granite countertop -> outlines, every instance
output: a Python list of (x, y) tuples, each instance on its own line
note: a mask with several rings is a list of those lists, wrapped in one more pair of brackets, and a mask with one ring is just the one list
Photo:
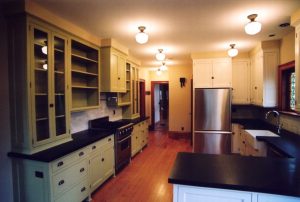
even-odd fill
[[(274, 194), (294, 196), (300, 197), (300, 136), (284, 130), (283, 129), (279, 137), (257, 137), (258, 140), (266, 142), (268, 146), (275, 147), (292, 158), (274, 158), (256, 157), (233, 155), (217, 155), (190, 153), (178, 153), (171, 173), (168, 179), (169, 183), (217, 188), (229, 189), (267, 193)], [(232, 120), (232, 123), (238, 123), (244, 126), (244, 129), (262, 129), (272, 131), (276, 133), (276, 127), (261, 120), (254, 120), (241, 119), (237, 120)]]
[(31, 155), (13, 152), (9, 152), (8, 155), (9, 157), (18, 158), (28, 159), (37, 161), (46, 162), (50, 162), (55, 160), (61, 157), (86, 146), (113, 134), (113, 131), (96, 131), (87, 130), (72, 134), (72, 136), (73, 140), (62, 144), (42, 151)]

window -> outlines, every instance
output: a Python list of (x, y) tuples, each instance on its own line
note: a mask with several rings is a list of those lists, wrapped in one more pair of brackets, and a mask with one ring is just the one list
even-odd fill
[(295, 62), (293, 61), (279, 66), (279, 98), (278, 102), (279, 104), (279, 109), (285, 111), (293, 111), (295, 108)]

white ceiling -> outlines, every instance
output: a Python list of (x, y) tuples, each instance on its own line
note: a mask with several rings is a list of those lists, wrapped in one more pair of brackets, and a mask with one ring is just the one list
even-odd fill
[[(167, 56), (167, 66), (191, 64), (190, 54), (197, 52), (207, 52), (224, 51), (228, 49), (230, 43), (235, 43), (237, 48), (242, 52), (246, 52), (252, 49), (258, 41), (267, 40), (278, 39), (290, 32), (292, 28), (280, 28), (278, 25), (285, 22), (289, 22), (291, 14), (300, 8), (300, 0), (34, 0), (41, 6), (83, 28), (93, 34), (101, 38), (113, 38), (125, 46), (129, 48), (131, 54), (141, 60), (143, 67), (158, 67), (161, 63), (155, 60), (155, 54), (159, 48), (163, 49)], [(254, 13), (258, 14), (257, 21), (262, 22), (262, 31), (258, 34), (254, 36), (247, 35), (244, 31), (244, 26), (248, 21), (247, 16)], [(140, 25), (147, 26), (145, 31), (149, 36), (149, 40), (147, 44), (141, 45), (136, 43), (134, 38)], [(275, 37), (270, 38), (268, 34), (276, 34)]]

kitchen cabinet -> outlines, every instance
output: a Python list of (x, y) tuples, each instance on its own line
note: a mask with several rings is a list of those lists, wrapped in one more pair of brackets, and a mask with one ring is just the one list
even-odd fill
[(295, 96), (296, 104), (295, 109), (296, 111), (300, 111), (300, 87), (299, 89), (300, 83), (300, 23), (299, 19), (293, 26), (295, 27), (295, 72), (296, 84), (295, 82), (296, 89)]
[(265, 49), (261, 48), (254, 54), (251, 57), (251, 103), (257, 105), (265, 107), (277, 107), (277, 70), (279, 62), (279, 48), (275, 46), (273, 48), (269, 48)]
[(226, 189), (213, 188), (201, 187), (174, 184), (173, 191), (173, 202), (187, 202), (185, 201), (194, 202), (208, 202), (206, 201), (215, 202), (299, 202), (300, 199), (297, 197), (286, 196), (280, 195), (260, 193), (245, 191), (234, 190)]
[(194, 88), (214, 88), (231, 87), (232, 85), (232, 62), (231, 58), (217, 58), (213, 59), (199, 59), (193, 60), (193, 84)]
[(100, 89), (99, 84), (100, 84), (99, 75), (99, 48), (96, 46), (78, 39), (71, 39), (71, 75), (72, 97), (72, 111), (80, 111), (99, 107), (99, 93)]
[(15, 187), (14, 194), (15, 201), (37, 201), (50, 202), (57, 201), (66, 202), (64, 201), (80, 202), (89, 197), (91, 193), (107, 179), (114, 174), (114, 135), (110, 135), (110, 136), (91, 144), (77, 150), (60, 158), (50, 162), (43, 162), (25, 159), (13, 158), (12, 160), (13, 174), (14, 180), (18, 182)]
[(126, 93), (126, 59), (127, 55), (116, 49), (112, 47), (102, 47), (101, 50), (101, 92), (117, 92)]
[(27, 15), (8, 17), (9, 66), (11, 106), (12, 150), (16, 152), (31, 154), (57, 145), (71, 140), (69, 124), (70, 120), (69, 97), (69, 65), (68, 58), (69, 50), (68, 46), (70, 42), (68, 35), (62, 31), (42, 21), (36, 19)]
[(131, 154), (132, 158), (134, 156), (145, 147), (148, 143), (148, 125), (147, 120), (145, 120), (139, 123), (134, 125), (133, 128), (132, 136), (131, 141), (132, 147)]
[(231, 147), (231, 153), (233, 153), (240, 154), (241, 152), (241, 147), (243, 147), (243, 142), (241, 141), (242, 137), (241, 138), (242, 134), (241, 135), (243, 127), (243, 126), (239, 124), (232, 124), (232, 130)]
[(250, 61), (247, 59), (234, 59), (232, 63), (232, 86), (233, 90), (232, 93), (232, 103), (235, 104), (250, 104)]
[(128, 94), (129, 92), (130, 94), (130, 96), (131, 104), (123, 107), (123, 117), (127, 119), (134, 119), (139, 117), (140, 116), (139, 111), (140, 113), (140, 105), (139, 101), (140, 99), (139, 80), (139, 70), (138, 65), (130, 61), (127, 61), (127, 70), (128, 70), (130, 66), (130, 82), (127, 83)]
[(111, 176), (114, 174), (114, 164), (115, 160), (114, 155), (114, 136), (112, 135), (91, 145), (92, 152), (91, 152), (89, 160), (90, 167), (89, 172), (89, 179), (90, 183), (91, 191), (92, 192), (97, 188), (106, 180)]

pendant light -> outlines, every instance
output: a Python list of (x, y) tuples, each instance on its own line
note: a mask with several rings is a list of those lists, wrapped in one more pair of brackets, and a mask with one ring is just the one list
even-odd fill
[(141, 31), (140, 32), (136, 34), (135, 38), (137, 43), (143, 44), (147, 43), (148, 39), (148, 35), (143, 31), (147, 28), (144, 26), (140, 26), (137, 28)]
[(163, 62), (161, 68), (160, 66), (161, 71), (167, 71), (168, 69), (168, 68), (165, 64), (165, 62)]
[(163, 52), (163, 49), (158, 49), (158, 53), (156, 55), (156, 59), (159, 61), (163, 61), (165, 58), (165, 54), (161, 52)]
[(230, 48), (231, 47), (227, 52), (230, 57), (234, 57), (238, 55), (238, 49), (235, 48), (235, 44), (230, 44)]
[(251, 21), (245, 25), (245, 32), (250, 35), (254, 35), (260, 32), (261, 30), (261, 26), (262, 26), (260, 22), (255, 21), (255, 19), (257, 16), (257, 14), (252, 14), (246, 17)]

